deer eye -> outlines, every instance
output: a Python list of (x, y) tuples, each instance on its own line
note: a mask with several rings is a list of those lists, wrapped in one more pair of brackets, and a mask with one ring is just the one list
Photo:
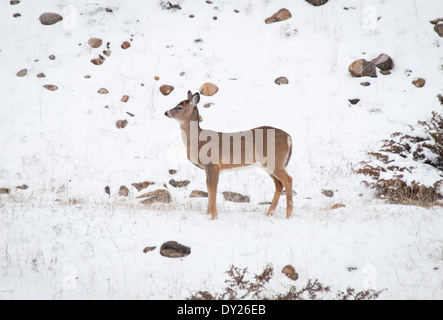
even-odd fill
[(177, 107), (177, 110), (180, 111), (182, 110), (182, 107), (178, 106), (180, 107)]

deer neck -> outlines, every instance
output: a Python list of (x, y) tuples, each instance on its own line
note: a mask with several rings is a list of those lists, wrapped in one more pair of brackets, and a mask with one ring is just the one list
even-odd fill
[(188, 159), (191, 147), (192, 146), (198, 146), (199, 137), (202, 130), (199, 124), (199, 113), (197, 107), (194, 107), (192, 114), (189, 120), (183, 121), (180, 125), (181, 130), (182, 140), (187, 150), (188, 154)]

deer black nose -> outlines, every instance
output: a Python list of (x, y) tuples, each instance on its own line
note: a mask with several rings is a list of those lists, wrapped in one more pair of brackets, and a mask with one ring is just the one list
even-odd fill
[(166, 111), (165, 114), (165, 116), (168, 116), (168, 111)]

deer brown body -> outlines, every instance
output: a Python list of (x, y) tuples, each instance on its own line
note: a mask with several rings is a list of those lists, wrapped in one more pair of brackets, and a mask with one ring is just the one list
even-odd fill
[(165, 112), (166, 116), (176, 119), (180, 124), (182, 139), (187, 151), (187, 157), (193, 164), (206, 171), (206, 181), (209, 197), (207, 213), (211, 215), (212, 220), (217, 218), (216, 199), (220, 171), (258, 165), (262, 167), (270, 176), (274, 182), (276, 190), (267, 215), (274, 212), (284, 187), (286, 191), (286, 218), (290, 217), (293, 209), (292, 196), (292, 177), (287, 173), (286, 168), (292, 154), (292, 140), (289, 134), (279, 129), (267, 126), (259, 127), (244, 131), (229, 133), (216, 132), (211, 130), (201, 129), (199, 125), (199, 114), (197, 106), (200, 99), (199, 93), (193, 94), (188, 90), (188, 99), (181, 102), (174, 108)]

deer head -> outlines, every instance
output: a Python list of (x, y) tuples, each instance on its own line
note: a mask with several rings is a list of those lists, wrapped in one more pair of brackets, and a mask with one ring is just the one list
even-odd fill
[(200, 96), (198, 92), (194, 94), (190, 91), (188, 91), (188, 99), (180, 102), (176, 107), (169, 110), (165, 112), (165, 116), (176, 119), (180, 123), (192, 121), (199, 121), (199, 116), (198, 112), (197, 105), (200, 100)]

